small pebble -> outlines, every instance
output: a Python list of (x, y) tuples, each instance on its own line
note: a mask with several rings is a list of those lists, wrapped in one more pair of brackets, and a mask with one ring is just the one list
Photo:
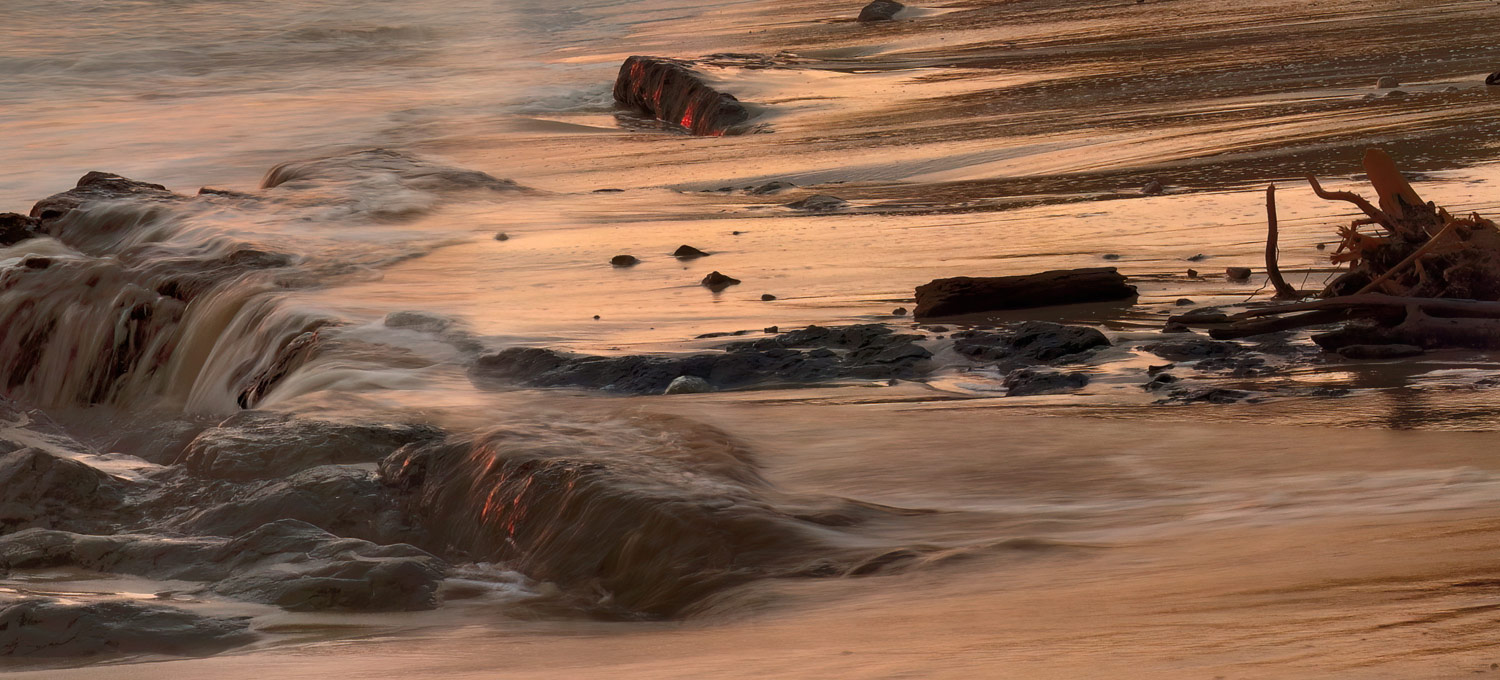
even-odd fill
[(1194, 278), (1198, 278), (1199, 273), (1193, 269), (1188, 269), (1186, 273), (1187, 277), (1191, 279)]
[(1381, 76), (1377, 81), (1376, 86), (1377, 89), (1392, 89), (1400, 86), (1398, 79), (1393, 76)]
[(600, 320), (602, 316), (598, 315), (594, 315), (593, 318), (595, 320)]
[(895, 316), (904, 316), (909, 312), (905, 307), (899, 307), (892, 310), (892, 314)]
[(507, 233), (503, 232), (499, 232), (493, 237), (497, 241), (506, 241), (510, 238)]
[(1225, 270), (1226, 276), (1229, 280), (1236, 281), (1243, 281), (1248, 280), (1252, 273), (1251, 268), (1241, 267), (1230, 267)]
[(1193, 300), (1186, 298), (1180, 298), (1175, 301), (1175, 305), (1182, 306), (1190, 305), (1194, 304)]
[(763, 332), (769, 334), (774, 334), (779, 333), (779, 326), (770, 326), (763, 329)]
[(1102, 259), (1111, 261), (1115, 260), (1119, 260), (1121, 256), (1113, 253), (1101, 255)]
[(762, 295), (760, 298), (763, 301), (773, 301), (777, 299), (775, 295), (767, 293)]
[(610, 261), (610, 265), (617, 267), (629, 267), (638, 264), (641, 260), (631, 255), (623, 254), (612, 257)]

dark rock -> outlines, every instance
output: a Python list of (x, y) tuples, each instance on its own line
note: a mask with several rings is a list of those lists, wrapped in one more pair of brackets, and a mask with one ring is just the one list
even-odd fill
[(710, 255), (708, 253), (688, 245), (682, 245), (671, 254), (678, 259), (693, 259)]
[(1007, 328), (999, 332), (971, 330), (953, 333), (955, 351), (971, 360), (984, 362), (1014, 359), (1029, 361), (1052, 361), (1074, 356), (1095, 348), (1111, 346), (1109, 340), (1097, 329), (1080, 326), (1068, 326), (1049, 322), (1027, 321)]
[(1232, 281), (1245, 281), (1249, 279), (1252, 273), (1252, 269), (1245, 267), (1230, 267), (1225, 269), (1226, 278)]
[(507, 233), (503, 232), (499, 232), (494, 235), (494, 240), (499, 241), (508, 241), (510, 238)]
[(254, 641), (258, 637), (249, 630), (247, 619), (205, 616), (169, 606), (127, 601), (83, 602), (37, 598), (0, 601), (0, 657), (81, 657), (107, 654), (114, 655), (155, 654), (181, 656), (209, 655)]
[(1244, 351), (1244, 347), (1236, 343), (1201, 339), (1186, 339), (1144, 345), (1142, 349), (1174, 362), (1200, 360), (1215, 357), (1225, 357)]
[(1125, 283), (1126, 279), (1113, 268), (1091, 268), (1070, 270), (1057, 270), (1028, 275), (978, 278), (960, 277), (935, 280), (916, 288), (916, 317), (920, 319), (999, 310), (1127, 299), (1136, 296), (1136, 288)]
[(909, 312), (905, 307), (899, 307), (892, 310), (891, 314), (895, 316), (904, 316)]
[(1194, 304), (1194, 300), (1187, 298), (1178, 298), (1174, 304), (1178, 306), (1184, 306)]
[(773, 301), (777, 299), (775, 295), (767, 293), (762, 295), (760, 299), (763, 301)]
[(52, 258), (43, 257), (29, 256), (22, 260), (21, 264), (24, 268), (34, 270), (41, 270), (49, 268), (53, 262)]
[(795, 188), (796, 185), (783, 181), (773, 181), (749, 189), (748, 193), (752, 195), (765, 195), (778, 193)]
[(1161, 195), (1164, 191), (1164, 187), (1160, 181), (1153, 179), (1143, 186), (1141, 193), (1145, 195)]
[(1198, 278), (1199, 274), (1196, 270), (1190, 268), (1186, 272), (1186, 276), (1190, 279), (1194, 279)]
[(234, 536), (245, 534), (260, 526), (282, 520), (299, 520), (338, 536), (361, 539), (381, 544), (402, 542), (410, 538), (389, 490), (378, 482), (370, 470), (340, 465), (326, 465), (306, 469), (284, 478), (242, 485), (221, 485), (230, 493), (220, 501), (209, 500), (210, 492), (200, 492), (185, 512), (178, 511), (169, 523), (172, 528), (193, 535)]
[(621, 104), (638, 110), (656, 119), (682, 127), (696, 135), (716, 136), (736, 131), (752, 118), (749, 110), (732, 95), (720, 92), (708, 85), (702, 77), (680, 61), (644, 56), (631, 56), (623, 63), (614, 86), (614, 99)]
[(717, 271), (713, 271), (703, 279), (700, 284), (716, 292), (720, 291), (731, 285), (736, 285), (741, 283), (741, 281), (723, 274)]
[(321, 337), (315, 328), (295, 335), (287, 336), (276, 350), (272, 361), (261, 370), (243, 379), (237, 387), (237, 402), (244, 409), (254, 408), (267, 395), (288, 375), (305, 364), (316, 355), (321, 346)]
[(405, 424), (351, 424), (291, 417), (278, 414), (244, 412), (198, 434), (176, 462), (195, 475), (213, 479), (244, 481), (283, 477), (320, 465), (376, 462), (402, 446), (443, 436), (442, 431), (432, 426)]
[(1495, 86), (1500, 85), (1500, 72), (1496, 72), (1489, 75), (1484, 81), (1487, 86)]
[(1170, 334), (1187, 333), (1193, 332), (1191, 328), (1185, 324), (1170, 322), (1163, 327), (1162, 332)]
[[(378, 177), (413, 190), (434, 193), (445, 193), (475, 191), (514, 192), (525, 190), (511, 180), (500, 179), (483, 172), (438, 164), (409, 154), (388, 149), (374, 148), (326, 157), (288, 162), (273, 167), (262, 181), (262, 189), (310, 187), (335, 187)], [(376, 211), (377, 216), (400, 218), (403, 214)], [(344, 200), (357, 201), (362, 200), (356, 195)]]
[(1204, 402), (1218, 404), (1230, 404), (1245, 401), (1253, 401), (1251, 393), (1245, 391), (1225, 388), (1211, 387), (1181, 388), (1170, 390), (1164, 402), (1175, 403), (1187, 403)]
[(1400, 86), (1399, 80), (1396, 77), (1387, 75), (1388, 76), (1383, 76), (1378, 79), (1375, 87), (1378, 89), (1392, 89)]
[(1101, 259), (1112, 261), (1119, 260), (1121, 256), (1119, 254), (1111, 253), (1101, 255)]
[(1185, 260), (1192, 262), (1200, 262), (1209, 259), (1207, 255), (1200, 253), (1189, 257)]
[(630, 267), (640, 263), (639, 259), (631, 255), (626, 254), (622, 254), (613, 257), (610, 261), (610, 264), (615, 267)]
[(1049, 369), (1021, 368), (1012, 371), (1006, 375), (1003, 384), (1007, 389), (1007, 396), (1024, 396), (1065, 392), (1082, 388), (1088, 384), (1090, 378), (1082, 372), (1065, 373)]
[(1191, 326), (1196, 325), (1230, 323), (1230, 318), (1227, 314), (1214, 307), (1204, 307), (1191, 310), (1179, 315), (1173, 315), (1168, 318), (1168, 323), (1178, 323)]
[(161, 185), (135, 181), (115, 174), (93, 171), (84, 175), (73, 189), (43, 199), (34, 205), (30, 213), (31, 217), (38, 218), (50, 235), (59, 236), (59, 230), (53, 228), (51, 222), (88, 203), (124, 199), (132, 199), (162, 202), (184, 200), (183, 196), (171, 192)]
[(1153, 376), (1161, 372), (1175, 367), (1176, 365), (1172, 363), (1161, 365), (1149, 365), (1147, 369), (1147, 376)]
[(1168, 373), (1156, 373), (1148, 382), (1143, 385), (1143, 389), (1150, 391), (1159, 391), (1180, 381), (1178, 377)]
[(1347, 359), (1364, 360), (1374, 360), (1404, 358), (1420, 355), (1426, 353), (1423, 348), (1411, 345), (1399, 344), (1377, 344), (1375, 345), (1350, 345), (1339, 348), (1336, 353)]
[(593, 190), (592, 193), (620, 193), (625, 190), (618, 188), (602, 188)]
[(6, 440), (0, 440), (0, 496), (0, 534), (35, 527), (91, 530), (108, 523), (123, 498), (123, 482), (85, 463), (32, 447), (24, 447)]
[(0, 246), (8, 246), (41, 235), (41, 223), (39, 219), (31, 216), (14, 213), (0, 213)]
[(779, 333), (779, 327), (775, 326), (771, 326), (763, 329), (763, 332), (769, 334), (774, 334)]
[(875, 0), (862, 8), (857, 20), (861, 22), (876, 22), (893, 20), (898, 13), (905, 8), (903, 4), (894, 0)]
[(672, 381), (664, 391), (664, 394), (688, 394), (713, 392), (715, 388), (706, 380), (697, 376), (679, 376)]
[(849, 205), (847, 201), (833, 196), (818, 194), (785, 205), (785, 207), (795, 210), (810, 212), (829, 212), (844, 209)]

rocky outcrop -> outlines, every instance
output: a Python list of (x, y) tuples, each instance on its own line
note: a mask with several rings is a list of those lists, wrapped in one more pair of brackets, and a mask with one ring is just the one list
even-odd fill
[(1027, 321), (996, 331), (971, 330), (953, 333), (954, 351), (974, 362), (1010, 362), (1021, 364), (1070, 360), (1094, 349), (1112, 345), (1107, 337), (1097, 329), (1084, 326), (1070, 326), (1048, 322)]
[(165, 202), (187, 200), (187, 197), (170, 192), (164, 186), (133, 180), (111, 173), (92, 171), (82, 177), (74, 188), (41, 200), (33, 206), (29, 215), (39, 219), (46, 230), (56, 236), (56, 230), (52, 224), (72, 211), (90, 203), (128, 199), (136, 201)]
[(12, 442), (0, 439), (0, 508), (0, 534), (34, 527), (90, 530), (108, 524), (122, 497), (122, 482), (84, 463), (36, 447), (21, 447)]
[(623, 63), (614, 86), (614, 98), (620, 105), (635, 109), (658, 120), (683, 128), (695, 135), (716, 136), (737, 131), (752, 118), (750, 111), (733, 95), (719, 91), (706, 83), (702, 75), (688, 68), (684, 62), (648, 56), (631, 56)]
[(401, 446), (414, 442), (441, 438), (442, 431), (427, 425), (343, 423), (294, 417), (271, 413), (246, 412), (231, 417), (218, 426), (204, 431), (194, 438), (177, 462), (194, 475), (221, 480), (244, 481), (285, 477), (316, 466), (379, 461)]
[(1068, 270), (1057, 270), (1027, 275), (996, 277), (961, 277), (938, 279), (916, 288), (916, 317), (920, 319), (1003, 310), (1131, 299), (1136, 296), (1136, 288), (1126, 283), (1126, 278), (1113, 268), (1087, 268)]
[(1012, 371), (1006, 375), (1003, 384), (1007, 389), (1006, 397), (1026, 396), (1067, 392), (1080, 389), (1088, 384), (1089, 378), (1086, 374), (1079, 372), (1066, 373), (1052, 369), (1038, 368), (1021, 368)]
[(41, 235), (40, 219), (34, 217), (13, 213), (0, 213), (0, 246), (8, 246)]
[(183, 656), (209, 655), (251, 642), (257, 638), (246, 619), (207, 616), (164, 605), (125, 601), (110, 601), (90, 603), (42, 598), (20, 598), (9, 601), (0, 600), (0, 657), (79, 657), (112, 654), (153, 654)]
[(839, 379), (872, 379), (913, 378), (926, 374), (931, 352), (916, 343), (922, 336), (898, 334), (885, 326), (870, 324), (838, 328), (812, 327), (754, 341), (733, 343), (720, 352), (689, 355), (641, 355), (614, 357), (581, 355), (540, 348), (511, 348), (479, 357), (470, 372), (476, 378), (548, 387), (576, 387), (636, 394), (660, 394), (682, 375), (702, 378), (712, 389), (733, 389), (768, 383), (811, 383)]

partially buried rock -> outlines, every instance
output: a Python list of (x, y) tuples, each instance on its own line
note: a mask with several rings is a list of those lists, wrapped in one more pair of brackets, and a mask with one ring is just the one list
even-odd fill
[(1126, 278), (1113, 268), (1089, 268), (1069, 270), (1057, 270), (1028, 275), (997, 277), (961, 277), (938, 279), (917, 287), (915, 315), (918, 319), (1001, 310), (1029, 308), (1089, 302), (1120, 300), (1136, 297), (1136, 288), (1126, 284)]
[(848, 206), (848, 202), (833, 196), (817, 194), (792, 203), (786, 204), (786, 207), (796, 210), (810, 212), (829, 212), (839, 210)]
[(1381, 77), (1377, 80), (1376, 89), (1391, 89), (1399, 87), (1400, 83), (1396, 77), (1387, 75)]
[(615, 267), (630, 267), (640, 263), (639, 259), (631, 255), (626, 254), (622, 254), (613, 257), (610, 261), (610, 264)]
[(775, 295), (767, 293), (762, 295), (760, 299), (763, 301), (773, 301), (777, 299)]
[(694, 259), (710, 255), (710, 254), (689, 245), (683, 244), (671, 254), (678, 259)]
[(1143, 186), (1141, 193), (1145, 195), (1158, 195), (1164, 193), (1164, 187), (1160, 181), (1153, 179)]
[(717, 271), (714, 271), (703, 278), (700, 284), (716, 292), (724, 289), (731, 285), (736, 285), (741, 283), (741, 281), (723, 274)]
[(779, 193), (796, 187), (796, 185), (780, 180), (766, 183), (749, 189), (747, 193), (754, 195), (763, 195)]
[(679, 376), (670, 383), (663, 394), (684, 394), (705, 393), (714, 391), (713, 386), (706, 380), (697, 376)]
[(893, 20), (898, 13), (906, 7), (902, 3), (891, 0), (875, 0), (862, 8), (858, 18), (858, 22), (873, 22)]
[(493, 237), (497, 241), (506, 241), (510, 238), (507, 233), (503, 232), (499, 232)]
[(895, 316), (905, 316), (909, 311), (903, 307), (899, 307), (892, 310), (891, 314)]
[(1232, 281), (1245, 281), (1249, 279), (1252, 272), (1250, 268), (1244, 267), (1230, 267), (1225, 269), (1226, 278)]
[(1049, 369), (1021, 368), (1011, 371), (1002, 382), (1007, 389), (1006, 396), (1025, 396), (1065, 392), (1083, 388), (1090, 380), (1086, 374), (1079, 372), (1066, 373)]
[(1365, 360), (1374, 360), (1404, 358), (1421, 355), (1424, 351), (1421, 347), (1403, 344), (1384, 344), (1380, 345), (1351, 345), (1340, 348), (1337, 353), (1346, 359)]
[(1488, 86), (1500, 86), (1500, 71), (1490, 74), (1485, 80), (1485, 84)]

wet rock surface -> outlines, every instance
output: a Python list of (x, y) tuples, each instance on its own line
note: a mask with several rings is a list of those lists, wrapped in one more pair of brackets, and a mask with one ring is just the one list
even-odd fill
[(1057, 270), (1027, 275), (982, 278), (962, 277), (939, 279), (917, 287), (915, 316), (920, 319), (1003, 310), (1129, 299), (1136, 295), (1136, 289), (1126, 283), (1126, 278), (1113, 268), (1086, 268), (1088, 269)]
[(89, 465), (40, 448), (23, 446), (0, 438), (0, 497), (0, 534), (32, 527), (92, 530), (107, 525), (123, 496), (123, 482)]
[(150, 654), (185, 656), (210, 655), (254, 641), (257, 637), (250, 629), (250, 623), (245, 619), (207, 616), (164, 605), (122, 601), (82, 603), (43, 598), (0, 599), (0, 657), (80, 657), (84, 656)]
[(685, 62), (649, 56), (631, 56), (622, 64), (613, 89), (615, 101), (661, 121), (678, 126), (696, 135), (716, 136), (735, 131), (750, 120), (752, 114), (737, 98), (708, 84), (703, 76), (689, 68)]
[(814, 213), (839, 211), (849, 206), (849, 202), (833, 196), (818, 194), (785, 205), (785, 207), (795, 210)]
[(0, 213), (0, 246), (7, 246), (36, 237), (41, 234), (41, 227), (39, 218), (13, 213)]
[(238, 481), (280, 478), (320, 465), (372, 462), (380, 460), (399, 447), (410, 443), (438, 438), (443, 434), (438, 428), (422, 425), (349, 424), (257, 412), (246, 412), (229, 418), (216, 427), (204, 431), (191, 441), (177, 462), (194, 475), (215, 479)]
[(833, 328), (815, 326), (753, 341), (730, 343), (721, 352), (687, 355), (641, 355), (614, 357), (582, 355), (541, 348), (511, 348), (479, 357), (470, 372), (473, 378), (548, 387), (576, 387), (634, 394), (661, 393), (682, 375), (701, 379), (716, 390), (741, 388), (761, 384), (805, 384), (840, 379), (914, 378), (925, 374), (931, 352), (915, 342), (923, 336), (900, 334), (883, 325), (872, 324)]
[(1110, 342), (1104, 334), (1095, 328), (1083, 326), (1072, 326), (1040, 321), (1027, 321), (996, 331), (970, 330), (953, 333), (954, 348), (957, 353), (975, 362), (1021, 361), (1026, 362), (1045, 362), (1080, 358), (1083, 353), (1098, 348), (1110, 346)]
[(893, 20), (898, 13), (905, 8), (903, 4), (894, 0), (875, 0), (862, 8), (857, 20), (861, 22), (876, 22)]
[(1006, 396), (1023, 396), (1062, 393), (1080, 389), (1089, 384), (1089, 376), (1080, 372), (1067, 373), (1055, 370), (1042, 368), (1021, 368), (1010, 372), (1005, 378), (1003, 383), (1007, 390)]

